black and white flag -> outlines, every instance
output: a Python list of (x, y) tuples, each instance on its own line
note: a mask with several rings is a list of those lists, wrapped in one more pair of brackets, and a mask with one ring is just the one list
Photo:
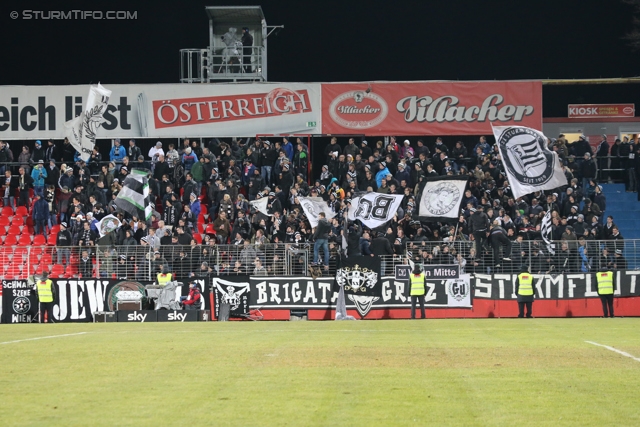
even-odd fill
[(401, 204), (404, 197), (403, 195), (394, 195), (375, 193), (364, 193), (352, 198), (351, 206), (348, 212), (348, 219), (351, 221), (359, 220), (370, 229), (374, 229), (383, 225), (393, 218)]
[(150, 203), (147, 172), (141, 170), (133, 169), (124, 181), (122, 190), (118, 194), (115, 203), (118, 208), (130, 213), (132, 215), (145, 220), (150, 220), (153, 209)]
[(551, 211), (548, 211), (543, 218), (541, 224), (541, 236), (547, 247), (549, 254), (554, 255), (555, 253), (555, 244), (552, 240), (552, 228)]
[(298, 197), (301, 206), (312, 228), (317, 227), (319, 220), (318, 216), (320, 212), (324, 212), (326, 216), (326, 219), (331, 219), (337, 214), (331, 210), (325, 201), (320, 198), (310, 197)]
[(268, 210), (267, 206), (269, 201), (267, 197), (263, 197), (258, 199), (248, 202), (253, 208), (267, 216), (274, 216), (268, 212)]
[(102, 125), (106, 121), (103, 116), (107, 109), (109, 100), (112, 92), (99, 84), (96, 86), (91, 86), (89, 92), (85, 105), (84, 111), (78, 116), (64, 124), (65, 135), (71, 144), (78, 152), (83, 160), (88, 162), (95, 144), (97, 131)]
[(530, 128), (519, 126), (494, 126), (493, 130), (510, 186), (516, 199), (532, 192), (544, 190), (548, 190), (567, 185), (567, 181), (559, 162), (557, 153), (550, 150), (547, 145), (547, 139), (542, 132)]
[(456, 221), (459, 217), (461, 206), (468, 180), (467, 176), (443, 176), (441, 177), (427, 179), (421, 191), (418, 214), (421, 219), (425, 221)]
[(235, 278), (230, 277), (229, 280), (224, 280), (217, 277), (212, 277), (212, 289), (215, 293), (215, 316), (219, 318), (219, 309), (221, 304), (225, 303), (229, 305), (229, 317), (236, 318), (241, 317), (249, 313), (250, 284), (247, 276), (239, 276)]

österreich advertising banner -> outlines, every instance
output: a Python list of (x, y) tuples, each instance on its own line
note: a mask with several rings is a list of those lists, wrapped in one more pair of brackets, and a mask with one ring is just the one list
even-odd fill
[[(104, 114), (100, 138), (223, 137), (254, 137), (258, 134), (289, 134), (300, 133), (321, 134), (321, 115), (320, 84), (290, 83), (268, 84), (172, 84), (112, 85), (105, 83), (112, 92), (107, 109)], [(0, 86), (0, 139), (62, 139), (64, 135), (64, 123), (81, 114), (87, 93), (87, 85), (67, 86)]]
[(389, 135), (478, 135), (491, 133), (491, 126), (518, 125), (541, 129), (542, 123), (542, 85), (540, 81), (512, 81), (492, 82), (479, 81), (475, 82), (387, 82), (322, 84), (323, 134), (359, 134), (380, 136)]

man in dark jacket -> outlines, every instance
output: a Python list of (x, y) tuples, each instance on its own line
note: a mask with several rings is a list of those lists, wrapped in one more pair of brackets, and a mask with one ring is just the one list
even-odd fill
[(326, 218), (326, 214), (323, 212), (319, 212), (319, 220), (314, 232), (313, 237), (315, 241), (314, 246), (314, 263), (317, 264), (319, 263), (319, 248), (322, 248), (324, 259), (324, 265), (327, 266), (329, 265), (329, 252), (328, 243), (329, 233), (331, 230), (331, 226)]
[(608, 172), (603, 170), (609, 168), (609, 144), (607, 140), (607, 135), (602, 134), (602, 140), (599, 144), (596, 151), (596, 156), (595, 156), (598, 160), (598, 168), (601, 172), (600, 179), (601, 182), (606, 182), (609, 177)]
[(596, 164), (591, 157), (590, 153), (584, 153), (584, 160), (580, 166), (580, 173), (582, 177), (582, 185), (583, 191), (587, 190), (589, 186), (589, 180), (595, 180), (597, 172)]
[(60, 225), (61, 227), (56, 239), (57, 264), (63, 264), (62, 261), (65, 261), (64, 265), (67, 265), (69, 263), (70, 253), (70, 246), (72, 246), (72, 238), (71, 234), (67, 229), (67, 223), (63, 221)]
[(49, 218), (49, 205), (45, 199), (43, 199), (41, 195), (35, 192), (35, 198), (36, 200), (33, 206), (32, 214), (34, 222), (35, 230), (35, 235), (42, 234), (46, 237), (46, 225)]
[(489, 219), (487, 215), (483, 212), (483, 208), (480, 204), (477, 208), (471, 208), (472, 215), (469, 218), (470, 231), (473, 235), (476, 243), (476, 250), (480, 258), (482, 255), (484, 244), (487, 240), (487, 233), (489, 226)]
[[(489, 238), (491, 246), (493, 250), (493, 259), (496, 267), (499, 267), (501, 263), (501, 259), (508, 261), (511, 261), (510, 255), (511, 255), (512, 244), (508, 237), (506, 232), (499, 224), (497, 220), (491, 226), (490, 234)], [(502, 259), (500, 256), (500, 247), (504, 247), (503, 254)]]

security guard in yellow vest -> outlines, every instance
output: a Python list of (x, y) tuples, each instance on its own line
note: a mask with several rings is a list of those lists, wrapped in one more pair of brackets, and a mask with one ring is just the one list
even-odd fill
[(36, 287), (40, 308), (40, 323), (45, 323), (45, 312), (46, 314), (46, 321), (49, 323), (53, 323), (53, 307), (55, 298), (54, 297), (55, 289), (50, 279), (48, 279), (48, 272), (44, 272), (41, 279), (36, 282)]
[(424, 319), (426, 318), (424, 303), (425, 287), (425, 274), (421, 271), (420, 267), (416, 264), (414, 268), (413, 272), (410, 276), (410, 286), (411, 308), (411, 319), (415, 319), (416, 302), (419, 301), (421, 310), (421, 318)]
[(612, 271), (608, 271), (604, 265), (596, 274), (597, 286), (598, 291), (602, 304), (604, 317), (614, 317), (614, 310), (613, 306), (614, 296), (614, 275)]
[(525, 317), (525, 306), (526, 308), (526, 318), (532, 318), (532, 305), (534, 300), (533, 277), (529, 272), (527, 266), (522, 266), (521, 273), (517, 276), (516, 285), (516, 291), (519, 313), (517, 318), (521, 318)]
[(166, 266), (162, 268), (162, 272), (157, 274), (157, 284), (162, 287), (166, 286), (169, 282), (173, 281), (173, 277), (172, 273), (169, 273), (167, 268)]

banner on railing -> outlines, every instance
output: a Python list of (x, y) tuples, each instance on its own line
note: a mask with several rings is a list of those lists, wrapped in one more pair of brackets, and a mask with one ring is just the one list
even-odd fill
[(2, 290), (2, 312), (1, 323), (29, 323), (38, 321), (36, 316), (39, 310), (37, 296), (33, 285), (26, 280), (1, 280)]
[[(535, 298), (556, 300), (561, 299), (593, 298), (598, 297), (597, 290), (597, 282), (593, 273), (576, 273), (574, 274), (564, 274), (553, 275), (549, 274), (539, 275), (534, 274), (534, 284)], [(477, 274), (471, 282), (475, 289), (474, 298), (497, 299), (515, 299), (515, 284), (518, 274), (497, 274), (493, 275)], [(637, 283), (640, 271), (634, 270), (614, 271), (615, 297), (640, 296), (640, 283)]]

